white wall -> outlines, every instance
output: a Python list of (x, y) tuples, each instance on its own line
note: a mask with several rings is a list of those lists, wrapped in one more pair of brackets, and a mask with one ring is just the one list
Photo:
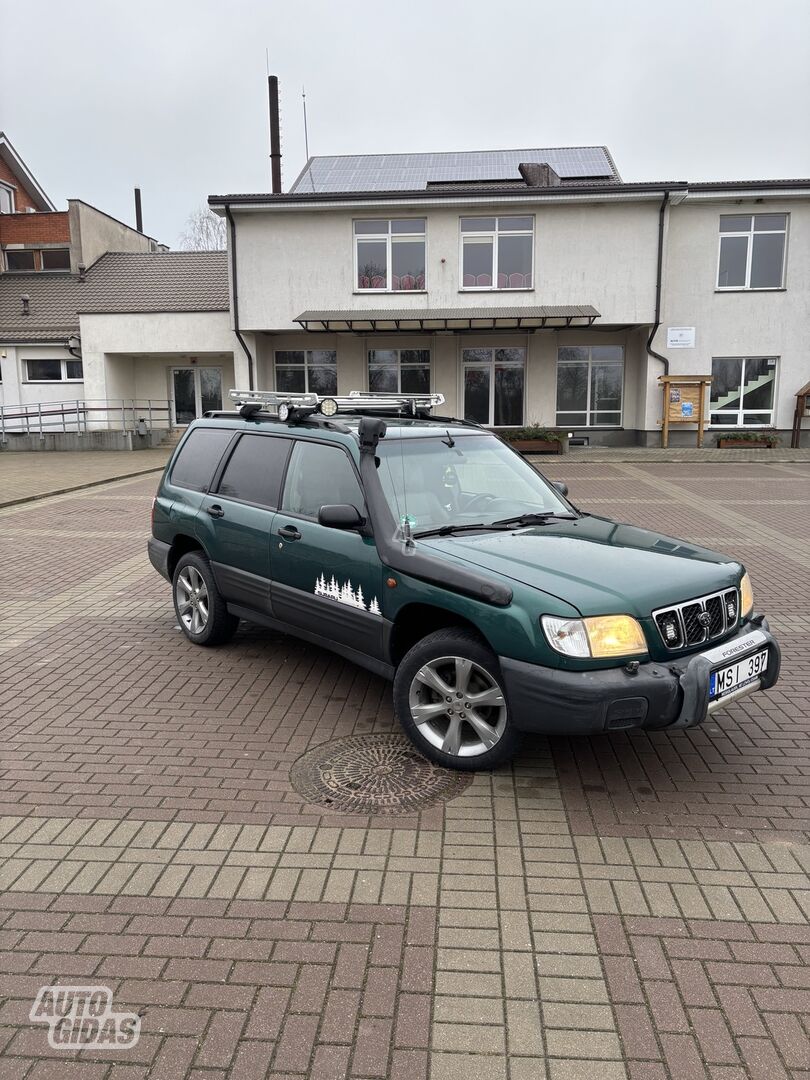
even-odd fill
[[(2, 374), (2, 384), (0, 388), (0, 405), (11, 407), (39, 403), (46, 407), (48, 403), (83, 401), (86, 394), (83, 381), (57, 382), (28, 382), (26, 359), (49, 359), (70, 360), (75, 358), (63, 347), (30, 344), (22, 346), (0, 346), (0, 370)], [(50, 425), (47, 430), (57, 430)], [(9, 421), (8, 426), (17, 426)]]
[[(671, 374), (711, 374), (713, 357), (778, 356), (775, 427), (790, 429), (795, 405), (795, 393), (810, 380), (810, 202), (806, 200), (772, 198), (765, 203), (748, 199), (726, 200), (688, 200), (670, 210), (661, 327), (653, 348), (669, 358)], [(789, 213), (790, 217), (784, 291), (716, 291), (720, 214)], [(664, 368), (655, 363), (647, 394), (647, 428), (655, 428), (661, 416), (661, 398), (657, 378)], [(667, 326), (692, 326), (696, 327), (695, 349), (666, 349)]]
[(72, 272), (77, 273), (79, 260), (89, 267), (102, 255), (107, 252), (147, 252), (153, 249), (150, 238), (138, 232), (132, 227), (120, 222), (94, 207), (79, 200), (69, 200), (71, 243)]
[[(184, 356), (217, 353), (232, 356), (234, 385), (247, 387), (247, 361), (237, 339), (230, 328), (230, 318), (228, 312), (81, 315), (81, 332), (86, 391), (88, 396), (98, 398), (136, 396), (132, 390), (135, 369), (140, 361), (132, 361), (132, 357), (166, 356), (170, 354)], [(104, 357), (118, 353), (119, 363), (106, 363)], [(121, 353), (126, 355), (132, 366), (120, 360)], [(155, 396), (166, 397), (166, 385)]]
[[(236, 211), (241, 324), (257, 332), (260, 386), (272, 386), (272, 348), (337, 347), (339, 351), (339, 390), (365, 385), (365, 351), (371, 340), (385, 348), (384, 339), (337, 335), (330, 346), (328, 335), (262, 335), (261, 330), (295, 331), (294, 317), (305, 310), (411, 309), (513, 307), (559, 304), (593, 304), (601, 314), (593, 330), (610, 323), (625, 328), (604, 340), (625, 344), (626, 362), (624, 428), (658, 431), (661, 417), (660, 362), (646, 355), (646, 337), (654, 315), (659, 199), (616, 202), (523, 204), (519, 211), (535, 213), (535, 289), (526, 291), (465, 292), (460, 290), (459, 216), (487, 213), (487, 206), (356, 210)], [(810, 199), (779, 197), (709, 198), (694, 193), (666, 212), (662, 320), (653, 348), (669, 357), (673, 374), (710, 373), (712, 356), (772, 355), (779, 356), (776, 425), (784, 430), (791, 426), (796, 390), (810, 380)], [(355, 217), (425, 216), (427, 220), (427, 292), (379, 294), (354, 292), (352, 222)], [(785, 290), (776, 292), (716, 292), (720, 214), (785, 211), (791, 215)], [(526, 418), (553, 424), (557, 343), (599, 344), (603, 339), (591, 333), (538, 333), (530, 341)], [(436, 335), (432, 340), (435, 386), (459, 407), (458, 338)], [(697, 340), (695, 350), (666, 350), (667, 326), (696, 326)], [(491, 344), (509, 343), (510, 334), (494, 335)], [(501, 206), (499, 213), (518, 213), (517, 208)]]
[[(465, 292), (460, 290), (459, 209), (349, 211), (236, 212), (240, 325), (255, 330), (295, 329), (294, 317), (308, 309), (464, 308), (570, 304), (593, 304), (607, 323), (651, 322), (654, 307), (658, 201), (607, 204), (523, 205), (518, 209), (501, 207), (499, 213), (535, 213), (535, 288), (524, 291)], [(353, 250), (353, 217), (386, 216), (427, 216), (427, 293), (354, 293)], [(488, 207), (476, 207), (462, 212), (485, 215)]]

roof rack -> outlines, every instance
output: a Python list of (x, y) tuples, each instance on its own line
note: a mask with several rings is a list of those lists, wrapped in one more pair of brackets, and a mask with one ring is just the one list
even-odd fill
[(354, 413), (359, 412), (377, 413), (394, 412), (416, 416), (445, 403), (445, 398), (441, 393), (417, 394), (379, 393), (352, 390), (348, 395), (320, 395), (313, 393), (291, 393), (275, 391), (240, 390), (231, 389), (229, 393), (229, 398), (238, 404), (240, 414), (246, 417), (261, 411), (275, 412), (283, 423), (289, 418), (298, 419), (317, 412), (329, 418), (341, 411)]

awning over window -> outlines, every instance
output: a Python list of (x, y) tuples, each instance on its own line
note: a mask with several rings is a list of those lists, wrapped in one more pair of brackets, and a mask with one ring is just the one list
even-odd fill
[(558, 305), (517, 308), (490, 308), (317, 311), (306, 311), (294, 319), (304, 329), (311, 332), (384, 333), (487, 330), (523, 330), (527, 331), (592, 325), (600, 313), (591, 305)]

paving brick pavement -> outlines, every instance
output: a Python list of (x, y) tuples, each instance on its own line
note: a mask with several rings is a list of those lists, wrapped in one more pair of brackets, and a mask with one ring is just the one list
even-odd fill
[[(515, 765), (483, 776), (446, 805), (401, 818), (340, 815), (304, 803), (289, 785), (288, 767), (308, 747), (345, 735), (394, 729), (387, 685), (342, 660), (280, 635), (244, 626), (231, 645), (210, 652), (190, 647), (175, 628), (167, 588), (147, 565), (143, 548), (154, 478), (135, 479), (1, 510), (0, 717), (0, 1077), (39, 1080), (263, 1080), (268, 1077), (543, 1080), (810, 1079), (810, 920), (808, 578), (809, 467), (801, 463), (595, 464), (566, 458), (548, 469), (584, 508), (722, 548), (744, 560), (785, 650), (783, 681), (772, 693), (741, 702), (695, 731), (574, 740), (531, 739)], [(106, 983), (118, 1009), (142, 1013), (141, 1041), (129, 1051), (54, 1051), (27, 1013), (40, 986), (50, 983)]]
[(163, 468), (171, 451), (169, 447), (160, 447), (152, 449), (135, 451), (118, 451), (0, 452), (0, 507), (26, 502), (50, 493), (56, 493), (93, 486), (116, 478), (152, 472)]

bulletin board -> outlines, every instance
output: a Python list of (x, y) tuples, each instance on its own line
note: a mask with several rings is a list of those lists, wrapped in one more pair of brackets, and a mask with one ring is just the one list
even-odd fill
[(686, 424), (697, 424), (697, 447), (702, 446), (706, 417), (706, 388), (711, 385), (712, 375), (666, 375), (658, 378), (663, 391), (662, 422), (662, 447), (668, 447), (669, 430), (671, 425)]

